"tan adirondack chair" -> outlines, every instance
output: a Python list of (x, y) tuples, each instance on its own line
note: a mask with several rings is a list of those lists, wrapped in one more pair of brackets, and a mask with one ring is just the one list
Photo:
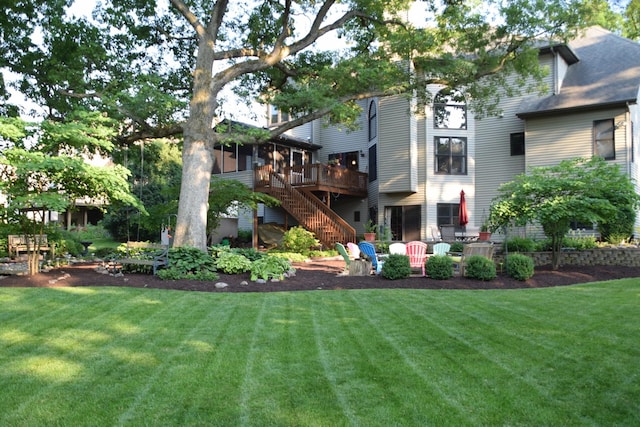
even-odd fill
[(452, 257), (454, 264), (458, 264), (459, 268), (460, 275), (464, 277), (465, 259), (473, 255), (478, 255), (483, 256), (491, 260), (493, 259), (494, 245), (490, 243), (469, 243), (464, 245), (463, 252), (460, 257)]

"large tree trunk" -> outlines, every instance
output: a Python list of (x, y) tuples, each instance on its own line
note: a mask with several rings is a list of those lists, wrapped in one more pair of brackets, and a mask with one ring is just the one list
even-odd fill
[(186, 134), (183, 151), (183, 170), (178, 212), (178, 218), (175, 233), (174, 246), (191, 246), (203, 250), (207, 250), (206, 233), (207, 221), (208, 199), (212, 166), (214, 161), (213, 152), (206, 141), (187, 140)]
[(216, 139), (212, 128), (214, 121), (218, 92), (212, 83), (212, 69), (214, 61), (212, 46), (208, 46), (205, 40), (200, 42), (194, 75), (194, 83), (193, 96), (190, 106), (190, 115), (184, 129), (183, 166), (180, 196), (174, 242), (174, 247), (189, 246), (206, 251), (207, 247), (206, 237), (208, 201), (210, 182), (214, 160), (214, 152), (213, 147)]

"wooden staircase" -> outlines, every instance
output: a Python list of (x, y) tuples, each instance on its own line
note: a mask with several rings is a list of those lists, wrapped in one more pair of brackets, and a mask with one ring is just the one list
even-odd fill
[(327, 248), (333, 248), (337, 242), (343, 243), (356, 241), (356, 233), (354, 228), (328, 207), (310, 191), (299, 190), (288, 183), (284, 176), (271, 172), (268, 179), (268, 185), (264, 186), (265, 192), (279, 200), (282, 208), (295, 218), (304, 228), (314, 233), (317, 239)]

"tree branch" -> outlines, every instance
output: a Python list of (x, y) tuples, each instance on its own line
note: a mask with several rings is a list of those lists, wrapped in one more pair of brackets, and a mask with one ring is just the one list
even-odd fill
[(137, 141), (145, 139), (151, 139), (171, 137), (181, 135), (183, 132), (183, 123), (179, 123), (167, 127), (149, 128), (131, 133), (127, 135), (123, 135), (116, 138), (117, 143), (125, 145), (129, 145)]

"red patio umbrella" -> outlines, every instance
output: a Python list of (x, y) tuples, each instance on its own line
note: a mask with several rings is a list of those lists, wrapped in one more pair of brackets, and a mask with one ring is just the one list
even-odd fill
[(458, 212), (459, 218), (459, 224), (461, 227), (465, 227), (468, 222), (468, 215), (467, 210), (464, 190), (461, 190), (460, 194), (459, 213)]

